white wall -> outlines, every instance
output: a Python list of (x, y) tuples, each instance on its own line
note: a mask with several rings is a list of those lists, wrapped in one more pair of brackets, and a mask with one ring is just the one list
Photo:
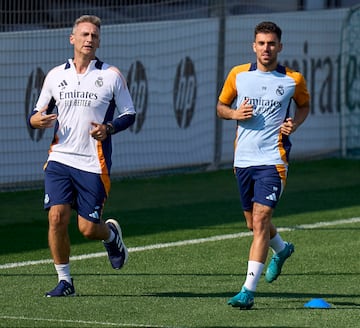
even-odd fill
[[(195, 20), (146, 23), (126, 25), (103, 26), (101, 46), (98, 53), (100, 59), (117, 66), (130, 81), (129, 86), (138, 109), (137, 121), (135, 127), (114, 136), (113, 173), (137, 172), (203, 164), (211, 164), (214, 158), (214, 147), (217, 92), (216, 78), (219, 24), (216, 18)], [(0, 33), (0, 86), (1, 90), (0, 107), (0, 145), (1, 161), (0, 184), (38, 180), (42, 180), (42, 166), (47, 157), (47, 152), (53, 131), (46, 131), (42, 136), (37, 132), (32, 134), (27, 130), (25, 118), (36, 100), (40, 86), (35, 77), (41, 71), (45, 74), (52, 67), (62, 63), (73, 54), (68, 39), (69, 29), (43, 31)], [(297, 66), (306, 77), (312, 98), (312, 112), (308, 120), (293, 137), (293, 157), (305, 157), (340, 149), (338, 87), (341, 26), (347, 10), (332, 10), (274, 14), (266, 16), (266, 20), (274, 20), (283, 30), (284, 48), (279, 60)], [(254, 26), (263, 19), (263, 15), (229, 16), (226, 25), (225, 76), (233, 65), (255, 60), (251, 48)], [(222, 162), (231, 162), (232, 157), (235, 122), (224, 122), (222, 137)], [(138, 68), (137, 74), (130, 74), (130, 67)]]

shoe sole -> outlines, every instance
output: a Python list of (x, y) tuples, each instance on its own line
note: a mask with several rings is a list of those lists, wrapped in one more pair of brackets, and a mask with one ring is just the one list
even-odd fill
[(124, 248), (125, 258), (124, 262), (122, 267), (117, 269), (117, 270), (120, 269), (127, 263), (128, 259), (128, 251), (127, 247), (126, 247), (122, 237), (122, 231), (120, 226), (116, 220), (112, 219), (107, 219), (105, 223), (112, 223), (116, 228), (118, 232), (123, 248)]
[(54, 296), (45, 294), (46, 299), (47, 298), (51, 298), (64, 297), (75, 297), (76, 295), (76, 293), (72, 293), (74, 294), (64, 295), (60, 295)]
[[(241, 301), (236, 299), (236, 298), (239, 294), (228, 300), (227, 304), (240, 309), (241, 310), (249, 310), (254, 304), (254, 298), (249, 295), (247, 295), (247, 300), (249, 301), (245, 303), (239, 302)], [(242, 294), (243, 292), (243, 287), (241, 291)]]
[(250, 304), (245, 305), (237, 303), (234, 304), (230, 302), (230, 303), (227, 304), (230, 305), (234, 308), (239, 308), (241, 310), (250, 310), (254, 304), (254, 302), (253, 302)]

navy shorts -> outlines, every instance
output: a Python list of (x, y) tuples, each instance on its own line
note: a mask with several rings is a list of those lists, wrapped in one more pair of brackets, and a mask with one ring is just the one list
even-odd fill
[(235, 171), (243, 210), (248, 211), (252, 210), (254, 202), (274, 208), (276, 207), (286, 183), (287, 173), (287, 166), (283, 165), (265, 165), (263, 166), (256, 166), (244, 168), (235, 168)]
[(76, 210), (79, 215), (88, 220), (96, 223), (100, 222), (103, 207), (110, 189), (110, 180), (108, 175), (103, 175), (84, 171), (53, 161), (49, 161), (45, 168), (45, 187), (44, 208), (48, 210), (52, 205), (69, 204)]

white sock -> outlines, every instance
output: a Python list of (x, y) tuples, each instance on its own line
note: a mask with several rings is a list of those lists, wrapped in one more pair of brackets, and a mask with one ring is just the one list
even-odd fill
[(274, 254), (281, 252), (285, 247), (285, 244), (283, 240), (279, 234), (278, 232), (270, 241), (269, 245), (272, 250)]
[(255, 292), (257, 285), (262, 273), (264, 266), (264, 264), (259, 262), (253, 261), (248, 261), (248, 265), (246, 281), (245, 280), (244, 286), (249, 290)]
[(57, 272), (58, 276), (58, 281), (64, 280), (71, 284), (72, 284), (72, 282), (70, 272), (70, 264), (68, 263), (66, 264), (55, 264), (55, 268)]
[(109, 228), (110, 234), (108, 239), (103, 242), (108, 243), (109, 243), (113, 241), (115, 237), (115, 234), (112, 229)]

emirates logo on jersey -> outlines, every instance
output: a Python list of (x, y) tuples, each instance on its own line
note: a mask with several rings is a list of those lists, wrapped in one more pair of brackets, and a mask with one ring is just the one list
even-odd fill
[(245, 100), (249, 99), (248, 100), (248, 104), (249, 104), (253, 105), (254, 115), (258, 115), (259, 114), (268, 112), (270, 113), (275, 111), (280, 108), (281, 108), (281, 102), (278, 101), (273, 99), (264, 99), (260, 97), (258, 98), (254, 98), (244, 97)]
[(97, 94), (92, 92), (84, 91), (72, 90), (74, 91), (66, 91), (68, 92), (60, 91), (59, 94), (59, 98), (60, 100), (73, 99), (83, 99), (96, 100), (98, 99), (98, 95)]

